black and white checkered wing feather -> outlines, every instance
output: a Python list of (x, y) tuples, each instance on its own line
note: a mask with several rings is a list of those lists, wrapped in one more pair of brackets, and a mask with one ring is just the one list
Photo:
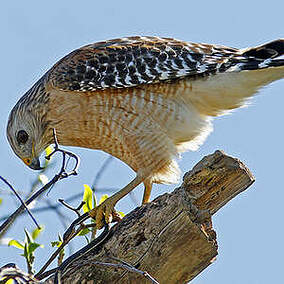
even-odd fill
[(99, 89), (132, 87), (143, 84), (150, 84), (165, 81), (170, 81), (178, 79), (182, 79), (204, 77), (223, 72), (234, 72), (244, 70), (250, 70), (283, 64), (283, 59), (275, 60), (275, 58), (283, 52), (283, 44), (284, 40), (279, 40), (257, 48), (252, 49), (242, 50), (216, 45), (189, 43), (173, 39), (152, 37), (130, 37), (100, 42), (86, 46), (72, 52), (57, 63), (49, 72), (49, 77), (54, 86), (62, 90), (83, 91), (94, 91)]

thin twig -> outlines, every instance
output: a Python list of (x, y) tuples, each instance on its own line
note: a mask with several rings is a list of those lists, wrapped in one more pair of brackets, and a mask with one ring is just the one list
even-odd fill
[(79, 225), (79, 226), (85, 221), (91, 217), (88, 211), (73, 221), (69, 227), (65, 232), (63, 236), (63, 240), (66, 240), (70, 238), (70, 236), (72, 236), (76, 230), (75, 231), (75, 227)]
[[(148, 272), (140, 270), (129, 264), (123, 261), (119, 260), (122, 263), (109, 263), (97, 261), (87, 262), (90, 264), (106, 266), (117, 268), (120, 268), (132, 272), (140, 274), (155, 284), (159, 284), (159, 282), (148, 273)], [(82, 264), (80, 265), (85, 265), (83, 264)]]
[[(62, 164), (60, 172), (61, 178), (65, 178), (71, 175), (77, 175), (77, 171), (80, 163), (80, 160), (78, 156), (73, 153), (72, 152), (60, 149), (59, 146), (56, 134), (56, 130), (53, 128), (54, 147), (54, 150), (48, 156), (44, 157), (48, 160), (56, 153), (58, 152), (62, 153)], [(66, 171), (66, 166), (67, 168), (66, 161), (66, 156), (68, 156), (67, 164), (68, 162), (70, 157), (74, 159), (75, 161), (75, 165), (73, 169), (69, 172)]]
[(37, 279), (40, 280), (42, 280), (51, 275), (55, 274), (57, 270), (57, 268), (53, 268), (53, 269), (48, 270), (40, 274)]
[(16, 196), (20, 201), (22, 205), (28, 213), (33, 221), (39, 230), (40, 228), (40, 227), (27, 206), (24, 201), (13, 187), (6, 179), (1, 176), (0, 177), (0, 178), (3, 182), (9, 186), (9, 188), (13, 191)]
[[(138, 268), (134, 266), (125, 261), (120, 259), (113, 256), (109, 256), (108, 254), (108, 258), (109, 258), (116, 261), (121, 263), (121, 264), (130, 268), (132, 269), (129, 271), (135, 272), (141, 274), (147, 278), (152, 281), (157, 281), (150, 275), (146, 271), (142, 271), (138, 269), (136, 269)], [(159, 283), (157, 282), (152, 282), (155, 283)], [(127, 269), (126, 267), (123, 268)], [(126, 275), (126, 272), (125, 273)]]
[[(57, 208), (61, 207), (61, 204), (55, 203), (51, 203), (46, 206), (44, 206), (37, 208), (33, 208), (29, 210), (33, 213), (40, 213), (51, 210), (55, 209), (59, 209)], [(71, 196), (64, 201), (68, 202), (72, 201), (76, 199), (77, 199), (82, 196), (82, 193), (77, 193), (79, 194), (73, 194), (75, 195)], [(6, 215), (0, 218), (0, 222), (6, 220), (9, 216), (10, 215)], [(41, 200), (45, 202), (46, 202), (46, 198), (45, 200)]]
[[(27, 206), (33, 201), (41, 195), (47, 190), (52, 187), (55, 183), (62, 179), (66, 178), (72, 175), (77, 175), (77, 171), (80, 161), (79, 157), (72, 153), (68, 151), (62, 150), (59, 147), (57, 140), (55, 129), (53, 129), (53, 133), (55, 146), (55, 150), (49, 155), (45, 158), (49, 159), (53, 154), (57, 152), (61, 152), (62, 154), (62, 165), (59, 173), (55, 175), (51, 181), (50, 181), (36, 192), (27, 200), (25, 202), (26, 206)], [(9, 216), (6, 220), (0, 227), (0, 238), (3, 236), (8, 228), (21, 213), (25, 211), (25, 206), (22, 204), (14, 213)], [(74, 167), (71, 171), (67, 172), (65, 168), (66, 156), (68, 156), (74, 158), (75, 162), (75, 166)]]
[[(54, 283), (60, 283), (61, 275), (62, 271), (68, 266), (76, 260), (95, 248), (102, 244), (106, 239), (109, 233), (109, 225), (105, 224), (104, 230), (99, 236), (84, 247), (72, 255), (68, 258), (58, 267), (56, 271)], [(44, 272), (46, 269), (56, 257), (61, 249), (68, 243), (69, 243), (71, 239), (77, 235), (82, 228), (78, 228), (72, 235), (68, 235), (68, 238), (63, 239), (63, 241), (60, 247), (53, 254), (47, 262), (40, 270), (35, 276), (37, 279), (41, 280), (46, 277), (46, 272)]]
[(53, 261), (58, 255), (63, 248), (83, 229), (83, 225), (82, 224), (77, 230), (73, 232), (73, 234), (68, 235), (68, 238), (63, 239), (62, 243), (50, 257), (46, 262), (35, 276), (36, 278), (40, 280), (43, 279), (41, 275), (42, 275), (47, 268)]
[[(0, 227), (0, 238), (3, 236), (8, 228), (14, 221), (17, 217), (17, 216), (21, 214), (25, 211), (25, 207), (22, 205), (13, 213), (12, 213)], [(56, 174), (53, 179), (41, 188), (36, 192), (28, 199), (24, 202), (27, 206), (41, 195), (59, 180), (60, 180), (60, 175)]]
[(77, 208), (72, 207), (72, 206), (67, 203), (62, 199), (58, 199), (59, 202), (64, 206), (77, 214), (78, 217), (82, 216), (81, 215), (80, 211), (83, 206), (84, 206), (86, 202), (84, 201), (81, 202)]
[(58, 268), (57, 272), (55, 273), (54, 282), (55, 284), (59, 284), (61, 283), (61, 279), (62, 273), (67, 267), (75, 261), (77, 260), (91, 251), (104, 243), (109, 235), (109, 225), (105, 223), (103, 232), (95, 239), (94, 239), (88, 244), (84, 247), (72, 255), (61, 264)]
[[(45, 263), (36, 275), (37, 279), (43, 279), (41, 275), (42, 275), (47, 268), (59, 254), (62, 249), (83, 229), (88, 225), (86, 225), (82, 223), (90, 217), (87, 212), (81, 216), (79, 211), (83, 205), (82, 206), (83, 201), (77, 208), (74, 208), (66, 203), (61, 199), (58, 201), (60, 202), (69, 209), (76, 212), (76, 214), (80, 216), (74, 221), (72, 223), (69, 227), (65, 232), (63, 236), (63, 240), (61, 244)], [(80, 225), (79, 226), (76, 230), (75, 227), (76, 225)]]

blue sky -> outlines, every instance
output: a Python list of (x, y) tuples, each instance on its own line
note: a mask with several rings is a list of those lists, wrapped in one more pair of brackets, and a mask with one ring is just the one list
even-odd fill
[[(236, 47), (254, 46), (284, 36), (283, 1), (272, 0), (268, 2), (252, 1), (147, 1), (64, 1), (10, 1), (1, 1), (0, 8), (0, 23), (1, 37), (0, 54), (1, 58), (0, 151), (0, 174), (9, 180), (19, 191), (28, 192), (31, 182), (36, 178), (36, 173), (30, 170), (12, 153), (5, 136), (5, 131), (8, 113), (23, 93), (59, 59), (74, 49), (91, 42), (131, 35), (154, 35), (179, 38), (186, 41), (216, 43)], [(216, 261), (191, 283), (197, 284), (210, 283), (252, 284), (279, 283), (283, 280), (283, 257), (284, 251), (283, 240), (283, 184), (281, 178), (283, 171), (283, 130), (284, 80), (280, 80), (261, 90), (258, 96), (253, 99), (250, 106), (236, 111), (231, 115), (215, 119), (214, 124), (215, 130), (198, 151), (185, 153), (179, 163), (183, 173), (188, 170), (205, 155), (209, 154), (219, 149), (239, 158), (251, 169), (256, 178), (255, 184), (249, 189), (235, 198), (213, 217), (214, 227), (217, 232), (219, 248), (219, 254)], [(98, 169), (108, 156), (98, 151), (71, 148), (82, 160), (79, 175), (62, 182), (43, 198), (55, 201), (59, 198), (67, 198), (77, 192), (83, 191), (83, 183), (91, 184)], [(37, 215), (38, 222), (46, 224), (45, 231), (39, 241), (45, 244), (45, 248), (38, 251), (37, 269), (42, 263), (50, 246), (49, 241), (57, 238), (57, 233), (63, 229), (55, 214), (50, 213)], [(114, 160), (100, 182), (101, 187), (121, 187), (128, 183), (134, 174), (128, 167), (118, 160)], [(0, 265), (10, 262), (15, 262), (25, 268), (19, 249), (0, 246)], [(33, 229), (30, 219), (21, 218), (6, 236), (23, 238), (23, 228)], [(18, 206), (18, 201), (5, 195), (3, 203), (0, 208), (0, 216), (10, 212)], [(118, 209), (127, 212), (136, 207), (127, 196), (118, 205)], [(153, 197), (168, 191), (172, 191), (174, 186), (165, 186), (155, 185), (153, 192)], [(141, 201), (142, 191), (140, 187), (135, 192), (136, 200)], [(0, 184), (0, 194), (9, 192), (7, 188)], [(53, 176), (54, 172), (50, 172), (49, 177)]]

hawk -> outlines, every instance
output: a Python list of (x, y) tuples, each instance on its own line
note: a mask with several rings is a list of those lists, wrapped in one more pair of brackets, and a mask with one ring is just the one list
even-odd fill
[(53, 142), (52, 128), (56, 130), (59, 143), (68, 146), (75, 146), (102, 150), (122, 160), (136, 172), (136, 177), (122, 189), (106, 200), (89, 214), (95, 218), (98, 227), (102, 227), (103, 217), (109, 223), (116, 203), (141, 183), (145, 185), (143, 203), (148, 202), (153, 183), (173, 183), (177, 181), (180, 173), (175, 158), (184, 151), (197, 149), (201, 145), (212, 130), (211, 120), (245, 104), (248, 98), (255, 94), (262, 87), (276, 80), (284, 78), (284, 38), (251, 48), (239, 49), (217, 45), (193, 43), (167, 38), (135, 36), (99, 42), (82, 47), (72, 52), (60, 60), (22, 96), (10, 113), (7, 128), (7, 138), (14, 152), (32, 169), (40, 169), (39, 154)]

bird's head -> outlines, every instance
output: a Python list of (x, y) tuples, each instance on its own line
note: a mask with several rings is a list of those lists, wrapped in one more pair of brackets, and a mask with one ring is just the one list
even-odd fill
[(44, 121), (44, 117), (38, 109), (32, 106), (28, 106), (22, 98), (16, 105), (11, 112), (9, 116), (7, 127), (7, 138), (15, 154), (28, 166), (32, 169), (37, 170), (42, 169), (40, 165), (39, 157), (46, 147), (50, 145), (50, 144), (45, 137), (44, 133), (46, 132), (46, 124)]

